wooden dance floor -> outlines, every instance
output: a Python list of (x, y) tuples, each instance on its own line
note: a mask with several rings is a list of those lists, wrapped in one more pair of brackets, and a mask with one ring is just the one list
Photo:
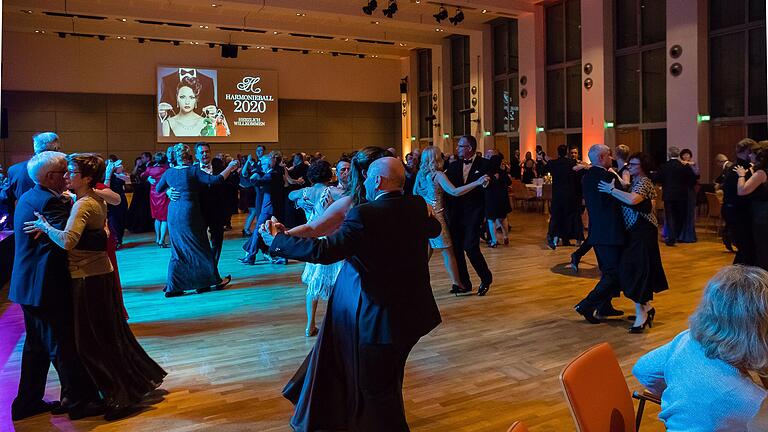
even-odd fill
[[(542, 214), (513, 212), (510, 247), (482, 248), (496, 279), (487, 297), (453, 297), (440, 257), (432, 257), (432, 285), (444, 322), (415, 346), (406, 368), (404, 395), (409, 424), (414, 431), (504, 431), (515, 420), (524, 420), (534, 432), (559, 432), (575, 430), (557, 378), (566, 363), (588, 347), (606, 341), (613, 345), (632, 390), (639, 387), (630, 370), (640, 355), (666, 342), (687, 326), (687, 318), (699, 301), (704, 282), (733, 258), (710, 230), (699, 229), (699, 243), (660, 248), (671, 289), (656, 296), (655, 306), (658, 312), (654, 328), (642, 335), (628, 335), (629, 320), (613, 320), (601, 325), (589, 325), (571, 309), (594, 286), (598, 273), (592, 251), (585, 258), (578, 276), (565, 269), (573, 246), (551, 251), (544, 244), (546, 222)], [(156, 247), (150, 234), (128, 235), (124, 249), (118, 252), (120, 272), (132, 329), (150, 355), (169, 372), (161, 401), (138, 415), (108, 424), (99, 417), (71, 422), (64, 416), (42, 415), (11, 424), (10, 403), (16, 392), (23, 341), (23, 319), (17, 306), (8, 304), (6, 289), (0, 295), (0, 430), (35, 431), (288, 431), (292, 406), (279, 392), (311, 348), (315, 339), (304, 337), (305, 317), (304, 287), (298, 281), (304, 264), (243, 266), (235, 260), (242, 255), (238, 224), (227, 236), (220, 266), (223, 275), (232, 273), (233, 283), (224, 291), (166, 299), (162, 293), (170, 250)], [(647, 432), (664, 430), (656, 416), (658, 408), (647, 409), (642, 429)], [(58, 400), (57, 377), (51, 368), (47, 396)], [(631, 314), (635, 308), (623, 297), (613, 304)]]

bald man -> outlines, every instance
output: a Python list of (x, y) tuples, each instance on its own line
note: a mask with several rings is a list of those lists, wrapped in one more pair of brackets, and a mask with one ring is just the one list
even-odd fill
[[(326, 238), (298, 238), (276, 233), (269, 254), (313, 263), (328, 264), (346, 259), (328, 303), (328, 310), (317, 343), (305, 362), (306, 374), (302, 375), (303, 367), (286, 389), (286, 396), (297, 406), (290, 425), (296, 430), (338, 430), (395, 432), (409, 430), (403, 408), (402, 385), (405, 364), (409, 353), (418, 340), (437, 326), (441, 319), (431, 288), (428, 264), (428, 239), (438, 236), (441, 230), (439, 222), (431, 216), (425, 201), (420, 196), (407, 196), (403, 194), (405, 175), (404, 167), (398, 159), (387, 157), (374, 161), (368, 169), (364, 184), (368, 203), (352, 208), (338, 232)], [(291, 385), (301, 386), (301, 395), (291, 396)]]

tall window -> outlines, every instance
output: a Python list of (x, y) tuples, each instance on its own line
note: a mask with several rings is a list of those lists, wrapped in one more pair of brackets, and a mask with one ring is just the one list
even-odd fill
[(432, 93), (432, 58), (430, 49), (421, 49), (417, 51), (418, 74), (418, 89), (419, 127), (419, 139), (424, 139), (431, 141), (433, 134), (433, 121), (425, 119), (433, 115), (431, 95)]
[(493, 42), (492, 48), (494, 61), (493, 65), (494, 85), (493, 89), (494, 111), (494, 133), (510, 133), (517, 132), (519, 127), (519, 95), (518, 91), (519, 75), (518, 46), (518, 24), (516, 19), (502, 19), (496, 21), (492, 24)]
[(616, 84), (615, 95), (616, 119), (617, 124), (662, 123), (666, 121), (666, 19), (665, 0), (615, 0), (615, 80)]
[(460, 111), (471, 107), (470, 100), (470, 73), (469, 50), (469, 36), (454, 36), (450, 39), (451, 53), (451, 94), (453, 118), (453, 136), (459, 136), (471, 133), (470, 113), (461, 113)]
[(614, 32), (615, 50), (615, 120), (618, 126), (629, 126), (629, 129), (639, 129), (642, 140), (642, 150), (651, 156), (657, 166), (666, 161), (666, 0), (615, 0)]
[[(745, 121), (749, 133), (765, 134), (766, 110), (766, 14), (765, 0), (710, 0), (709, 26), (710, 72), (710, 113), (713, 118), (739, 118)], [(756, 139), (766, 139), (766, 136), (755, 136)]]
[[(546, 33), (547, 83), (547, 129), (568, 129), (581, 128), (581, 39), (580, 0), (566, 0), (563, 2), (546, 8)], [(578, 133), (578, 130), (570, 132)]]

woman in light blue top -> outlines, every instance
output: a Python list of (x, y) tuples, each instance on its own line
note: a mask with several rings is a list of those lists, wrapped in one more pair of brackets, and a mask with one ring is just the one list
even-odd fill
[[(768, 273), (758, 267), (726, 266), (708, 282), (701, 302), (690, 320), (690, 329), (679, 334), (669, 343), (640, 357), (632, 372), (648, 390), (661, 397), (661, 411), (659, 415), (669, 432), (768, 431), (766, 423), (768, 372)], [(763, 386), (758, 385), (753, 377), (758, 376)]]

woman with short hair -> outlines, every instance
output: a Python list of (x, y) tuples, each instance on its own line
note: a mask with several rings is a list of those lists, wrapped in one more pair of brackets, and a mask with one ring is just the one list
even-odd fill
[(648, 176), (652, 166), (652, 160), (648, 154), (640, 152), (629, 157), (628, 167), (632, 180), (628, 193), (623, 191), (620, 184), (616, 184), (616, 180), (609, 182), (601, 181), (598, 188), (601, 192), (609, 194), (622, 203), (622, 210), (627, 236), (622, 252), (620, 264), (620, 285), (625, 296), (635, 302), (636, 316), (634, 324), (630, 329), (630, 333), (642, 333), (646, 326), (652, 327), (655, 311), (650, 302), (654, 294), (669, 289), (662, 263), (658, 243), (658, 223), (653, 210), (653, 203), (656, 197), (654, 185)]
[[(766, 389), (768, 369), (768, 272), (760, 268), (736, 265), (725, 267), (709, 280), (698, 308), (690, 318), (690, 328), (677, 335), (671, 342), (648, 353), (639, 359), (633, 369), (633, 374), (649, 391), (661, 397), (661, 411), (659, 416), (669, 432), (714, 431), (722, 432), (765, 431), (767, 425), (757, 423), (765, 420), (765, 413), (760, 410), (768, 395)], [(755, 372), (763, 383), (761, 388), (752, 377)]]

